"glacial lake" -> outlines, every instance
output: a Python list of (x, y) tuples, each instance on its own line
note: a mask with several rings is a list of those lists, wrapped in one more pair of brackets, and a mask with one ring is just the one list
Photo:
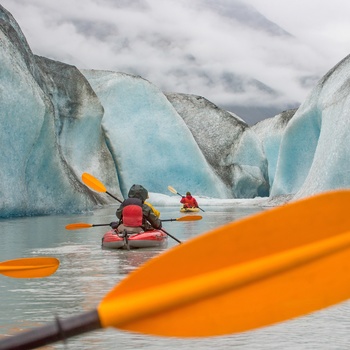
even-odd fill
[[(161, 249), (145, 249), (126, 251), (101, 249), (101, 238), (108, 227), (97, 227), (72, 231), (65, 230), (65, 226), (70, 223), (83, 222), (94, 224), (107, 223), (115, 220), (115, 206), (110, 206), (87, 213), (76, 215), (64, 215), (5, 219), (0, 220), (1, 230), (0, 260), (4, 261), (23, 257), (40, 256), (52, 256), (60, 259), (60, 266), (56, 273), (49, 277), (37, 279), (15, 279), (0, 275), (0, 337), (53, 322), (56, 316), (64, 318), (94, 309), (108, 292), (132, 271), (151, 258), (178, 244), (173, 238), (168, 238), (168, 245)], [(253, 331), (227, 336), (197, 339), (185, 339), (156, 337), (120, 331), (115, 329), (103, 329), (68, 339), (65, 343), (57, 343), (46, 346), (45, 349), (122, 350), (132, 349), (157, 350), (170, 349), (263, 350), (280, 349), (287, 350), (313, 350), (348, 349), (350, 345), (350, 302), (345, 303), (293, 320)], [(180, 240), (185, 241), (223, 224), (251, 215), (264, 209), (257, 206), (214, 206), (205, 208), (205, 213), (197, 213), (203, 216), (203, 220), (188, 222), (165, 222), (163, 228)], [(161, 212), (161, 219), (181, 217), (177, 207), (157, 207)], [(220, 241), (219, 237), (213, 244), (213, 250)]]

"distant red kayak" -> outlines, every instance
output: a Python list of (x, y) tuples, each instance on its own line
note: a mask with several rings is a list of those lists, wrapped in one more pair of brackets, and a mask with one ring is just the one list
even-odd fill
[(160, 230), (156, 230), (144, 231), (139, 233), (131, 234), (118, 233), (113, 229), (104, 234), (102, 241), (102, 247), (112, 249), (131, 249), (144, 248), (161, 247), (167, 245), (167, 236), (164, 232)]

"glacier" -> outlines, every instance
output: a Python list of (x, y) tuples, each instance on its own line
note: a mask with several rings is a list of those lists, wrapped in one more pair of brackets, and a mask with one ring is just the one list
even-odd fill
[(348, 188), (350, 184), (349, 168), (349, 80), (350, 58), (346, 57), (322, 78), (297, 110), (288, 110), (249, 127), (238, 115), (222, 110), (201, 96), (164, 92), (145, 79), (120, 72), (89, 70), (80, 70), (74, 66), (35, 55), (31, 50), (21, 29), (11, 14), (0, 5), (0, 56), (2, 64), (0, 72), (1, 111), (0, 198), (0, 217), (39, 215), (84, 211), (116, 202), (104, 194), (92, 191), (82, 184), (81, 173), (88, 172), (103, 182), (109, 192), (122, 199), (132, 184), (140, 183), (164, 203), (164, 196), (169, 195), (167, 186), (171, 185), (183, 192), (189, 190), (204, 203), (214, 198), (226, 202), (259, 199), (270, 201), (275, 198), (296, 199), (332, 189)]
[(108, 175), (104, 180), (115, 192), (119, 189), (117, 178), (113, 172), (113, 160), (105, 145), (101, 121), (103, 114), (103, 108), (95, 94), (79, 70), (74, 67), (33, 55), (23, 34), (11, 15), (5, 9), (0, 8), (0, 22), (1, 26), (0, 37), (0, 57), (2, 65), (0, 73), (1, 109), (0, 119), (1, 123), (1, 134), (0, 143), (2, 151), (0, 157), (1, 168), (0, 203), (0, 217), (28, 215), (39, 215), (70, 210), (80, 210), (90, 208), (94, 205), (106, 203), (104, 196), (87, 190), (80, 180), (82, 171), (94, 171), (97, 176)]
[(185, 94), (168, 93), (166, 95), (169, 100), (183, 119), (191, 132), (209, 164), (214, 168), (224, 183), (230, 188), (234, 198), (253, 198), (257, 196), (268, 196), (269, 190), (267, 160), (263, 151), (262, 145), (256, 134), (249, 128), (247, 124), (236, 115), (220, 109), (215, 105), (201, 96), (197, 96)]
[(251, 128), (258, 136), (262, 144), (263, 152), (266, 158), (268, 166), (267, 172), (268, 174), (268, 182), (271, 187), (273, 183), (276, 171), (277, 163), (281, 140), (288, 122), (292, 118), (296, 111), (296, 109), (285, 111), (277, 115), (273, 118), (269, 118), (262, 121), (252, 126)]
[(296, 199), (332, 189), (348, 188), (350, 184), (350, 149), (349, 145), (350, 127), (350, 56), (347, 56), (326, 74), (318, 83), (287, 125), (281, 142), (275, 180), (271, 189), (271, 196), (283, 194), (293, 194)]
[(147, 80), (126, 74), (114, 72), (84, 70), (83, 73), (96, 93), (104, 107), (104, 116), (102, 122), (102, 126), (105, 131), (107, 145), (113, 157), (122, 193), (126, 196), (130, 187), (135, 183), (142, 183), (149, 191), (162, 193), (166, 191), (169, 184), (179, 187), (183, 183), (190, 184), (192, 191), (205, 193), (209, 196), (225, 197), (230, 193), (206, 161), (200, 149), (183, 121), (161, 91)]

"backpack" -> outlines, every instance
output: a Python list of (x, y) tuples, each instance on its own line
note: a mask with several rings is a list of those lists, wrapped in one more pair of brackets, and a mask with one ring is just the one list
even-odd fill
[(138, 205), (128, 205), (123, 208), (122, 215), (122, 219), (124, 226), (129, 227), (135, 227), (142, 226), (143, 220), (143, 213), (142, 209), (143, 208)]

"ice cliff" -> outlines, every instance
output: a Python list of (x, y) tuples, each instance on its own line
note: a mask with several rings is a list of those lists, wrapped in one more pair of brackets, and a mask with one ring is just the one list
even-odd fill
[(82, 71), (85, 75), (104, 107), (104, 116), (102, 122), (102, 126), (105, 132), (108, 147), (113, 157), (122, 193), (126, 196), (131, 185), (135, 183), (142, 183), (150, 192), (167, 193), (167, 186), (171, 184), (176, 187), (182, 187), (185, 182), (193, 192), (223, 198), (230, 195), (230, 191), (223, 184), (205, 159), (200, 149), (183, 121), (161, 91), (155, 86), (142, 78), (116, 72), (96, 71)]
[(101, 121), (103, 114), (103, 108), (96, 95), (79, 70), (74, 67), (33, 55), (22, 32), (10, 14), (0, 6), (0, 54), (1, 66), (0, 75), (1, 109), (0, 119), (1, 125), (1, 137), (0, 172), (1, 176), (0, 191), (0, 216), (32, 215), (90, 208), (96, 204), (105, 202), (105, 197), (87, 190), (80, 180), (82, 171), (92, 171), (98, 176), (104, 175), (104, 179), (113, 190), (117, 192), (119, 188), (112, 158), (105, 144)]
[(267, 161), (260, 141), (254, 132), (249, 128), (247, 124), (238, 117), (226, 111), (220, 109), (214, 104), (202, 97), (190, 95), (172, 93), (166, 95), (169, 100), (183, 119), (203, 153), (207, 161), (216, 171), (226, 186), (230, 188), (232, 193), (235, 198), (252, 198), (256, 196), (268, 196), (269, 188), (267, 166)]
[(191, 190), (193, 194), (217, 198), (252, 198), (258, 196), (278, 196), (289, 195), (298, 198), (325, 190), (349, 186), (349, 78), (350, 62), (348, 57), (327, 73), (297, 111), (287, 111), (251, 127), (234, 114), (221, 110), (203, 97), (176, 93), (165, 94), (150, 82), (142, 78), (118, 72), (80, 70), (73, 66), (34, 55), (14, 18), (0, 4), (0, 57), (1, 61), (0, 80), (1, 101), (0, 158), (0, 217), (46, 214), (87, 210), (97, 205), (113, 202), (106, 195), (91, 191), (81, 182), (81, 173), (87, 172), (100, 179), (111, 192), (120, 198), (126, 196), (129, 187), (134, 183), (141, 183), (151, 192), (169, 194), (166, 186), (171, 185), (184, 191)]
[(350, 56), (347, 56), (321, 79), (308, 97), (289, 122), (282, 137), (279, 153), (275, 178), (271, 191), (271, 196), (293, 193), (295, 199), (331, 189), (346, 188), (350, 187)]
[(269, 118), (262, 121), (252, 126), (251, 128), (258, 136), (262, 144), (264, 156), (265, 156), (268, 166), (268, 182), (272, 187), (274, 180), (277, 164), (278, 157), (280, 146), (281, 141), (286, 127), (289, 121), (293, 116), (297, 110), (289, 110), (283, 112), (279, 114), (273, 118)]

